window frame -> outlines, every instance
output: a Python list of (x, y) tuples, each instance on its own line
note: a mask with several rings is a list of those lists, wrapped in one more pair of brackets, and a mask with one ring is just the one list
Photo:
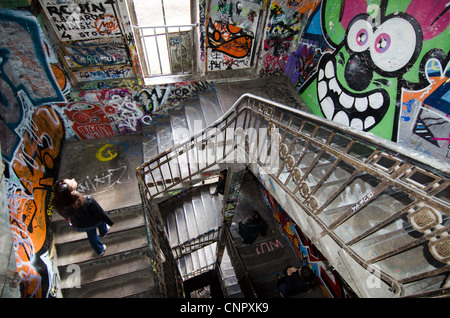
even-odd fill
[[(160, 28), (177, 27), (179, 26), (165, 25), (145, 26), (139, 25), (137, 18), (133, 0), (126, 0), (125, 2), (128, 10), (128, 14), (130, 21), (131, 27), (135, 41), (136, 49), (138, 56), (145, 85), (172, 83), (189, 80), (201, 76), (201, 72), (198, 61), (199, 53), (198, 47), (199, 39), (198, 3), (198, 0), (190, 0), (190, 5), (191, 25), (180, 25), (192, 27), (191, 31), (191, 43), (190, 43), (192, 62), (192, 67), (191, 72), (175, 73), (152, 75), (150, 70), (148, 68), (148, 56), (145, 51), (144, 37), (142, 35), (141, 30), (146, 27), (155, 27)], [(165, 35), (174, 34), (166, 30)], [(170, 57), (170, 51), (167, 47), (167, 52)], [(164, 0), (161, 0), (162, 5), (164, 6)], [(170, 64), (171, 72), (172, 70), (172, 64)], [(163, 71), (161, 68), (161, 74)]]

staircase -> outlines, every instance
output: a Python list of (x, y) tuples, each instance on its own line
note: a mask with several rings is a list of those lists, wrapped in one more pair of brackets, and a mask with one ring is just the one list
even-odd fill
[(68, 226), (66, 221), (61, 220), (54, 222), (56, 251), (57, 255), (57, 264), (61, 282), (60, 288), (64, 298), (93, 298), (97, 297), (110, 298), (137, 297), (156, 297), (151, 260), (144, 217), (141, 206), (133, 206), (133, 207), (110, 211), (109, 215), (115, 223), (102, 241), (107, 247), (104, 257), (98, 257), (89, 244), (85, 233), (74, 231)]
[[(416, 295), (441, 296), (450, 292), (448, 276), (450, 270), (449, 237), (450, 205), (448, 196), (450, 188), (448, 163), (437, 161), (408, 149), (399, 148), (396, 144), (369, 134), (362, 133), (298, 110), (249, 94), (240, 99), (233, 110), (201, 136), (201, 143), (214, 142), (215, 135), (207, 135), (216, 128), (224, 130), (229, 127), (235, 128), (233, 136), (224, 136), (231, 141), (236, 153), (240, 154), (250, 170), (301, 229), (356, 294), (361, 297), (406, 297)], [(139, 167), (139, 175), (147, 180), (154, 178), (159, 172), (151, 166), (164, 158), (159, 167), (168, 167), (174, 159), (192, 150), (199, 152), (203, 150), (195, 138), (174, 147), (161, 156)], [(218, 147), (211, 163), (206, 167), (212, 167), (230, 154)], [(189, 180), (199, 175), (202, 169), (183, 174), (179, 180)], [(160, 194), (146, 183), (146, 194), (153, 200)], [(173, 177), (166, 185), (167, 190), (171, 189), (170, 182), (177, 183)], [(259, 147), (266, 140), (270, 141), (267, 146)], [(241, 135), (236, 127), (249, 134)], [(267, 134), (257, 133), (266, 128)]]
[[(234, 87), (230, 91), (218, 89), (184, 102), (180, 109), (171, 109), (165, 117), (158, 118), (140, 134), (70, 144), (64, 148), (60, 178), (73, 177), (82, 184), (86, 194), (94, 195), (116, 223), (103, 241), (108, 247), (106, 255), (100, 258), (95, 256), (83, 233), (68, 232), (67, 225), (55, 217), (56, 251), (63, 297), (162, 297), (155, 278), (159, 264), (148, 238), (150, 233), (159, 233), (161, 239), (166, 238), (184, 282), (214, 267), (216, 243), (221, 226), (217, 211), (223, 203), (221, 197), (211, 197), (214, 185), (205, 181), (222, 170), (216, 154), (206, 154), (207, 162), (191, 164), (196, 157), (207, 151), (212, 129), (197, 138), (193, 136), (212, 124), (223, 129), (225, 124), (234, 127), (269, 128), (269, 135), (250, 135), (236, 144), (252, 161), (247, 167), (278, 202), (357, 295), (361, 297), (400, 297), (414, 295), (440, 295), (449, 291), (448, 275), (450, 258), (448, 253), (449, 209), (449, 170), (444, 163), (424, 162), (414, 153), (396, 148), (395, 144), (363, 135), (305, 113), (253, 96), (243, 98), (234, 111), (221, 121), (216, 121), (229, 109), (220, 105), (231, 105), (248, 87), (240, 82), (234, 86), (227, 82), (224, 87)], [(280, 268), (273, 268), (274, 255), (266, 254), (266, 268), (254, 259), (255, 247), (239, 246), (239, 237), (234, 233), (233, 238), (254, 285), (267, 290), (268, 280), (263, 274), (273, 276), (287, 264), (277, 264)], [(220, 270), (227, 297), (240, 297), (235, 273), (230, 266), (226, 249)], [(149, 230), (149, 223), (145, 220), (139, 195), (140, 187), (152, 209), (156, 207), (162, 219), (163, 235), (157, 227)], [(110, 153), (116, 154), (113, 159), (100, 162), (90, 159), (107, 145)], [(268, 168), (265, 164), (273, 154), (268, 151), (276, 145), (277, 164)], [(272, 143), (266, 149), (255, 146), (265, 138)], [(81, 274), (79, 283), (73, 280), (78, 269)], [(366, 282), (375, 279), (376, 289)], [(236, 142), (240, 136), (226, 136)], [(261, 241), (259, 247), (271, 244)], [(255, 90), (255, 94), (264, 95), (262, 91)], [(133, 175), (137, 166), (138, 179)], [(274, 249), (282, 256), (286, 252)], [(262, 292), (263, 297), (273, 297)]]
[[(215, 270), (217, 241), (222, 223), (221, 211), (222, 209), (222, 195), (213, 195), (217, 184), (213, 183), (199, 186), (189, 189), (188, 193), (182, 193), (165, 202), (160, 204), (159, 208), (164, 221), (169, 242), (177, 262), (182, 278), (184, 281), (209, 271)], [(228, 296), (233, 297), (242, 296), (232, 265), (227, 253), (225, 253), (220, 269), (222, 276), (222, 280)]]
[[(73, 231), (61, 217), (55, 213), (52, 219), (56, 249), (56, 260), (61, 282), (60, 286), (62, 297), (159, 297), (158, 289), (155, 285), (151, 246), (148, 239), (148, 230), (146, 226), (134, 170), (138, 166), (200, 131), (218, 119), (236, 100), (247, 89), (240, 83), (232, 84), (224, 83), (222, 89), (212, 90), (184, 102), (181, 109), (171, 109), (165, 117), (154, 117), (153, 125), (145, 127), (141, 134), (122, 136), (97, 140), (67, 142), (63, 150), (59, 178), (75, 178), (79, 184), (79, 191), (85, 194), (94, 196), (100, 204), (115, 222), (107, 236), (101, 241), (108, 246), (104, 257), (97, 257), (90, 246), (85, 233)], [(178, 203), (173, 211), (165, 212), (166, 222), (165, 226), (171, 245), (175, 250), (191, 239), (203, 235), (208, 232), (217, 234), (222, 222), (218, 213), (221, 208), (221, 198), (211, 195), (213, 188), (198, 187), (198, 192)], [(185, 280), (213, 267), (215, 263), (216, 243), (210, 243), (202, 248), (177, 258), (180, 272)], [(159, 177), (147, 181), (155, 184), (155, 188), (163, 189), (164, 182), (171, 182), (186, 173), (187, 164), (173, 159), (170, 164), (170, 172), (165, 166), (161, 169)], [(229, 297), (238, 296), (240, 292), (227, 254), (225, 252), (221, 270)], [(247, 82), (255, 92), (265, 96), (265, 86), (268, 81)], [(187, 185), (182, 184), (161, 195), (158, 202), (162, 202), (177, 192), (185, 190)], [(106, 153), (118, 155), (111, 160), (99, 161), (95, 159), (102, 148)], [(287, 87), (284, 81), (279, 83), (280, 87)], [(174, 178), (163, 178), (168, 175)], [(273, 81), (272, 86), (277, 84)]]

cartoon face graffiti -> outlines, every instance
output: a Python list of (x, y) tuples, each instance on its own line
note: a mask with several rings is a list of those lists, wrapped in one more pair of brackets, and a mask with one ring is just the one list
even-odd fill
[(399, 79), (417, 58), (420, 51), (421, 35), (417, 32), (418, 24), (412, 17), (402, 16), (392, 16), (386, 19), (378, 28), (372, 25), (370, 16), (363, 14), (355, 17), (348, 27), (344, 45), (337, 53), (324, 55), (320, 62), (317, 89), (320, 105), (323, 115), (327, 118), (361, 130), (368, 131), (382, 121), (392, 104), (397, 99), (396, 92), (388, 88), (397, 86)]
[[(379, 5), (368, 6), (366, 1), (358, 0), (350, 7), (335, 1), (324, 0), (322, 4), (322, 29), (328, 43), (335, 48), (335, 52), (323, 54), (318, 65), (316, 76), (306, 84), (307, 88), (301, 92), (301, 96), (316, 99), (317, 107), (315, 113), (333, 121), (389, 139), (395, 140), (395, 135), (400, 105), (402, 88), (419, 89), (428, 85), (424, 71), (426, 61), (433, 57), (443, 64), (448, 58), (448, 40), (435, 41), (437, 37), (448, 25), (448, 21), (432, 38), (423, 30), (427, 28), (413, 16), (414, 12), (406, 6), (401, 7), (400, 1), (381, 1)], [(435, 8), (435, 20), (447, 17), (449, 12), (445, 10), (437, 12), (439, 8)], [(435, 46), (447, 46), (444, 50)], [(435, 47), (429, 45), (433, 40)], [(424, 4), (427, 8), (431, 4)], [(433, 16), (427, 17), (433, 20)]]

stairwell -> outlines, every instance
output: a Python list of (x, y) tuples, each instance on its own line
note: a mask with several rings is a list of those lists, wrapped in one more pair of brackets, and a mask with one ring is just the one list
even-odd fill
[[(239, 145), (247, 150), (245, 154), (259, 162), (248, 165), (249, 173), (258, 179), (256, 183), (244, 178), (242, 190), (231, 225), (232, 240), (244, 265), (243, 269), (251, 280), (257, 297), (276, 297), (275, 277), (288, 265), (298, 262), (279, 228), (273, 223), (268, 236), (259, 238), (255, 245), (243, 246), (236, 229), (238, 219), (244, 220), (257, 205), (260, 212), (266, 209), (258, 204), (263, 201), (255, 184), (260, 184), (269, 191), (356, 294), (361, 297), (395, 297), (422, 294), (439, 295), (449, 290), (448, 238), (449, 218), (448, 192), (450, 188), (445, 168), (435, 170), (404, 160), (411, 153), (402, 149), (391, 150), (372, 137), (360, 136), (323, 120), (303, 114), (301, 119), (287, 109), (280, 110), (255, 103), (252, 110), (245, 113), (245, 123), (255, 129), (268, 128), (269, 136), (252, 135)], [(76, 178), (80, 191), (94, 196), (116, 222), (104, 242), (108, 247), (105, 257), (97, 258), (82, 233), (69, 232), (68, 226), (55, 215), (53, 225), (55, 230), (57, 262), (63, 297), (160, 297), (155, 273), (154, 254), (145, 221), (135, 168), (144, 163), (149, 163), (140, 180), (145, 180), (146, 193), (157, 198), (152, 204), (157, 204), (161, 213), (164, 231), (184, 282), (188, 283), (194, 277), (213, 270), (217, 249), (215, 241), (221, 225), (218, 216), (224, 198), (211, 196), (219, 167), (192, 174), (189, 157), (195, 154), (192, 148), (176, 148), (191, 136), (217, 121), (228, 109), (225, 105), (232, 105), (241, 94), (248, 91), (286, 105), (302, 107), (290, 94), (274, 95), (276, 81), (254, 81), (218, 84), (213, 91), (184, 102), (181, 108), (169, 110), (167, 116), (157, 119), (140, 134), (121, 136), (107, 139), (67, 143), (63, 150), (60, 178)], [(226, 297), (242, 297), (226, 248), (220, 270), (223, 291)], [(280, 149), (274, 154), (281, 159), (269, 175), (263, 166), (269, 157), (267, 152), (255, 145), (269, 137)], [(379, 287), (373, 288), (366, 283), (375, 273)], [(270, 212), (265, 215), (267, 220), (274, 222)], [(197, 155), (205, 150), (199, 145)], [(280, 81), (281, 91), (287, 87)]]
[(109, 215), (114, 219), (115, 223), (106, 236), (102, 241), (107, 247), (105, 256), (99, 257), (92, 249), (84, 233), (73, 231), (64, 220), (55, 221), (55, 239), (58, 269), (60, 274), (62, 295), (66, 298), (81, 297), (85, 298), (106, 297), (110, 298), (129, 297), (153, 297), (157, 296), (154, 284), (152, 267), (144, 217), (141, 206), (133, 206), (128, 208), (109, 211)]
[[(99, 258), (90, 246), (85, 234), (72, 230), (58, 214), (54, 214), (52, 222), (55, 238), (57, 266), (61, 281), (60, 286), (61, 291), (60, 296), (68, 298), (83, 297), (159, 297), (152, 260), (152, 249), (142, 207), (134, 169), (143, 163), (180, 142), (216, 121), (236, 100), (241, 94), (249, 90), (266, 97), (272, 97), (271, 93), (277, 85), (283, 91), (287, 86), (284, 79), (255, 81), (219, 84), (215, 89), (184, 102), (181, 108), (169, 110), (167, 116), (155, 118), (152, 125), (144, 128), (141, 134), (130, 135), (96, 140), (67, 142), (63, 148), (59, 178), (75, 178), (79, 184), (79, 191), (87, 195), (93, 195), (115, 223), (102, 241), (107, 247), (105, 255)], [(208, 232), (216, 232), (221, 225), (220, 212), (222, 202), (220, 197), (211, 195), (215, 186), (214, 180), (208, 184), (203, 184), (179, 201), (170, 205), (166, 204), (163, 213), (165, 220), (166, 230), (172, 249)], [(176, 259), (184, 281), (206, 271), (213, 270), (216, 259), (216, 244), (212, 243)], [(226, 249), (220, 270), (224, 286), (224, 294), (228, 297), (242, 297), (241, 293)], [(187, 168), (185, 163), (173, 161), (171, 166), (173, 173)], [(165, 198), (186, 190), (183, 184), (166, 193)], [(279, 101), (297, 95), (291, 90), (292, 96), (284, 93)], [(163, 180), (153, 180), (158, 186)]]

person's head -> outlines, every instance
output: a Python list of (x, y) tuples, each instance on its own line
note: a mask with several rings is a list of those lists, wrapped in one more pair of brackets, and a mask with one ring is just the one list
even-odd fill
[(53, 204), (56, 210), (60, 212), (63, 212), (72, 207), (77, 207), (83, 203), (83, 197), (77, 190), (78, 185), (75, 179), (62, 179), (55, 182), (54, 188), (54, 195), (55, 193)]
[(59, 193), (70, 193), (76, 191), (78, 185), (75, 179), (62, 179), (55, 182), (55, 191)]
[(219, 172), (219, 178), (223, 179), (224, 178), (226, 177), (227, 173), (227, 169), (225, 169)]
[(256, 223), (260, 222), (262, 218), (261, 217), (261, 216), (258, 211), (254, 210), (251, 215), (249, 219), (248, 218), (248, 222), (252, 223)]
[(312, 282), (314, 281), (316, 277), (313, 271), (307, 266), (303, 266), (300, 271), (300, 275), (305, 282)]

